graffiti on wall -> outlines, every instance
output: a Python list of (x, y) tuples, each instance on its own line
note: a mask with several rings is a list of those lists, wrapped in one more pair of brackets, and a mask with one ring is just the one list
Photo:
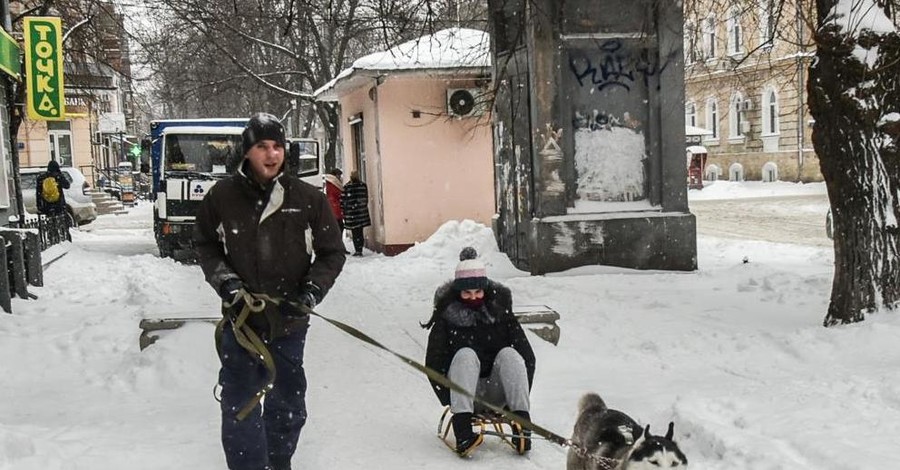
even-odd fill
[[(664, 71), (671, 61), (671, 56), (662, 61), (655, 57), (651, 57), (650, 50), (643, 48), (637, 50), (626, 48), (621, 39), (610, 39), (600, 43), (596, 55), (579, 54), (569, 56), (569, 68), (581, 87), (589, 86), (595, 87), (598, 92), (608, 88), (620, 88), (630, 92), (635, 83), (641, 83), (645, 88), (649, 88), (650, 79), (659, 75)], [(660, 89), (658, 83), (655, 89)]]

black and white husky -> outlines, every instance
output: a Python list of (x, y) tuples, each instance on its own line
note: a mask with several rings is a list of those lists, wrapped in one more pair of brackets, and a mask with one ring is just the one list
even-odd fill
[(674, 424), (670, 422), (665, 436), (652, 436), (649, 431), (649, 425), (643, 429), (628, 415), (620, 411), (609, 409), (598, 394), (588, 393), (582, 397), (579, 403), (579, 412), (571, 440), (575, 445), (569, 449), (567, 459), (567, 470), (654, 470), (686, 467), (688, 462), (676, 443), (672, 440)]

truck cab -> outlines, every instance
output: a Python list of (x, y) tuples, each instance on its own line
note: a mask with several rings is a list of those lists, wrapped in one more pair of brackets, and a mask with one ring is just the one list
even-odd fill
[[(248, 119), (187, 119), (183, 120), (160, 120), (151, 122), (151, 145), (150, 152), (152, 172), (151, 199), (154, 203), (154, 234), (161, 257), (171, 257), (177, 259), (194, 259), (192, 237), (196, 214), (203, 197), (218, 180), (226, 178), (236, 170), (243, 160), (241, 135)], [(318, 187), (322, 186), (319, 144), (315, 139), (289, 139), (285, 167), (287, 171)]]

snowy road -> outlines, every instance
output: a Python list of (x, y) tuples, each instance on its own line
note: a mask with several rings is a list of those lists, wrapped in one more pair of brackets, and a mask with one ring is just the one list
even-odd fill
[(782, 243), (790, 243), (825, 247), (832, 246), (832, 241), (825, 236), (825, 217), (828, 207), (827, 195), (816, 195), (691, 201), (689, 206), (692, 213), (696, 216), (698, 234), (717, 237), (758, 240)]

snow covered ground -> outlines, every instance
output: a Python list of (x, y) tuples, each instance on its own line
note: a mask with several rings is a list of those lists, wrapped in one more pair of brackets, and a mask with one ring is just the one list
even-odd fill
[[(579, 397), (590, 390), (660, 433), (671, 419), (679, 442), (694, 469), (900, 469), (900, 320), (895, 313), (875, 314), (862, 324), (828, 329), (821, 327), (832, 281), (831, 248), (701, 236), (698, 242), (700, 270), (690, 273), (652, 272), (590, 266), (545, 276), (531, 276), (514, 268), (496, 248), (489, 229), (471, 222), (449, 223), (427, 241), (396, 257), (349, 258), (339, 281), (318, 311), (356, 326), (405, 355), (423, 357), (426, 332), (417, 325), (428, 317), (433, 288), (451, 276), (461, 246), (475, 245), (488, 264), (489, 275), (511, 286), (517, 304), (547, 304), (562, 313), (560, 345), (552, 346), (529, 333), (539, 361), (532, 396), (534, 421), (560, 434), (570, 435)], [(45, 287), (30, 289), (39, 300), (14, 300), (14, 315), (0, 314), (0, 470), (225, 469), (218, 435), (219, 413), (212, 394), (217, 372), (212, 325), (194, 324), (168, 333), (142, 353), (137, 346), (141, 318), (214, 315), (219, 307), (216, 296), (203, 280), (199, 268), (156, 257), (148, 204), (121, 216), (103, 216), (73, 236), (73, 243), (44, 252), (45, 260), (68, 252), (45, 271)], [(396, 469), (515, 468), (564, 469), (565, 450), (542, 440), (526, 458), (490, 438), (468, 462), (450, 453), (434, 435), (441, 410), (424, 377), (389, 355), (364, 345), (319, 320), (314, 320), (307, 346), (310, 416), (294, 460), (294, 468), (321, 469), (391, 468)], [(689, 198), (773, 196), (801, 189), (823, 195), (823, 187), (718, 182)]]

